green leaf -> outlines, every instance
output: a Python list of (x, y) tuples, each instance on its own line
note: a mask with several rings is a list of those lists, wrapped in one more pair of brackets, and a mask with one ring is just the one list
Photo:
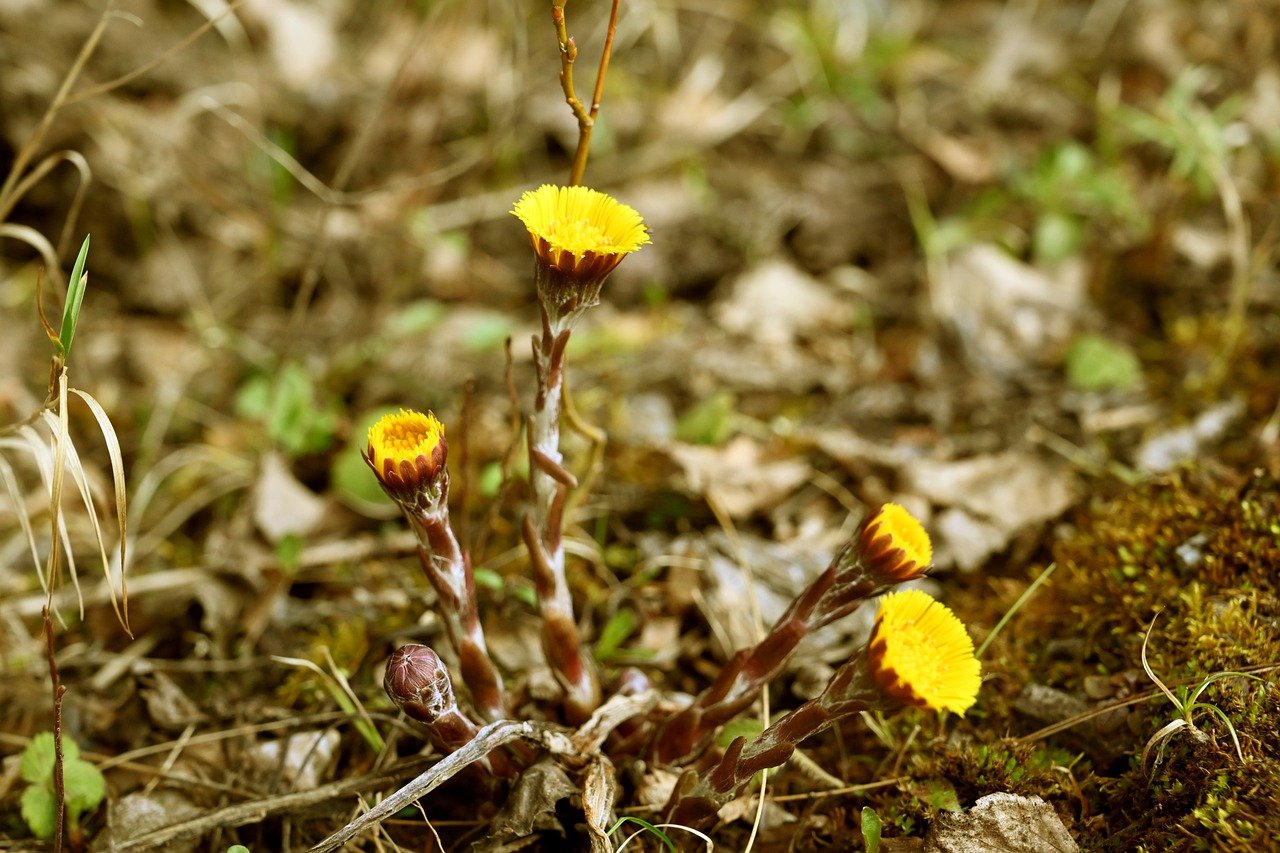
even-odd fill
[(657, 826), (643, 819), (633, 816), (622, 816), (606, 831), (606, 836), (611, 836), (626, 823), (634, 823), (641, 826), (646, 831), (657, 837), (667, 849), (675, 853), (677, 849), (672, 840)]
[(482, 496), (491, 498), (497, 495), (504, 480), (502, 464), (497, 461), (491, 461), (482, 467), (477, 478), (477, 489)]
[(78, 322), (87, 285), (87, 278), (85, 268), (90, 241), (88, 234), (83, 243), (73, 267), (68, 287), (67, 299), (64, 309), (59, 337), (64, 358), (68, 357)]
[(52, 778), (55, 760), (55, 747), (54, 736), (52, 732), (41, 732), (34, 735), (23, 752), (20, 763), (20, 772), (23, 779), (36, 785)]
[(729, 391), (720, 391), (691, 409), (680, 418), (676, 428), (676, 435), (678, 439), (687, 443), (709, 445), (721, 445), (731, 437), (733, 430), (733, 420), (736, 413), (737, 398)]
[(605, 660), (612, 656), (618, 650), (622, 643), (634, 633), (636, 626), (636, 614), (630, 608), (623, 608), (610, 619), (602, 628), (594, 649), (595, 657), (599, 660)]
[[(763, 731), (763, 726), (758, 718), (746, 717), (739, 717), (727, 723), (716, 737), (716, 742), (719, 746), (726, 747), (739, 737), (744, 737), (751, 740), (759, 736)], [(783, 715), (774, 718), (775, 723)]]
[(251, 853), (251, 851), (245, 846), (237, 844), (238, 845), (233, 845), (227, 849), (226, 853)]
[(1067, 259), (1078, 252), (1083, 242), (1083, 222), (1077, 217), (1064, 213), (1049, 211), (1040, 216), (1035, 223), (1033, 238), (1034, 253), (1037, 260), (1047, 263), (1054, 263)]
[(1082, 335), (1073, 342), (1066, 356), (1065, 368), (1068, 381), (1076, 390), (1093, 391), (1133, 388), (1142, 378), (1141, 364), (1131, 350), (1123, 344), (1098, 335)]
[(869, 807), (863, 807), (861, 811), (861, 831), (867, 853), (878, 853), (881, 840), (881, 835), (883, 823), (876, 813)]
[(41, 839), (53, 838), (56, 818), (56, 805), (53, 791), (41, 785), (27, 787), (21, 798), (21, 813), (28, 827), (35, 836)]
[(443, 318), (446, 312), (442, 304), (433, 300), (419, 300), (404, 306), (385, 321), (385, 330), (394, 337), (404, 337), (424, 332), (436, 326)]
[(480, 352), (494, 350), (502, 346), (511, 333), (512, 325), (510, 320), (502, 315), (494, 314), (476, 318), (463, 335), (464, 345), (471, 351)]
[(78, 822), (79, 815), (92, 810), (100, 804), (106, 793), (105, 779), (97, 768), (87, 761), (78, 758), (64, 763), (64, 787), (67, 809), (73, 824)]
[(498, 592), (502, 592), (505, 588), (505, 580), (500, 574), (493, 570), (483, 566), (478, 566), (473, 569), (473, 579), (477, 588), (485, 588)]
[(277, 543), (276, 550), (277, 562), (284, 573), (290, 576), (294, 576), (299, 568), (301, 555), (304, 545), (303, 538), (294, 532), (286, 535)]

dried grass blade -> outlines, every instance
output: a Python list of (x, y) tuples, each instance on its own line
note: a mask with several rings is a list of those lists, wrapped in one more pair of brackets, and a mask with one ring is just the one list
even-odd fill
[[(32, 455), (46, 492), (51, 497), (51, 528), (55, 531), (52, 538), (54, 543), (61, 542), (67, 557), (67, 563), (78, 596), (79, 593), (78, 573), (71, 547), (69, 532), (61, 515), (53, 512), (52, 494), (54, 487), (54, 453), (37, 431), (31, 425), (23, 425), (18, 431), (20, 439), (0, 439), (0, 445), (23, 450)], [(42, 590), (48, 596), (52, 596), (54, 585), (50, 584), (51, 577), (45, 572), (39, 573)], [(50, 560), (57, 549), (56, 544), (51, 544)]]
[(48, 155), (15, 185), (12, 192), (15, 198), (21, 198), (35, 185), (57, 166), (64, 162), (70, 163), (79, 173), (80, 181), (68, 211), (65, 223), (57, 245), (57, 254), (60, 255), (64, 252), (84, 197), (92, 178), (92, 172), (86, 159), (79, 152), (72, 150), (63, 150)]
[(0, 455), (0, 479), (4, 480), (5, 487), (13, 502), (20, 525), (30, 547), (33, 563), (38, 572), (40, 565), (36, 540), (24, 497), (21, 493), (17, 478), (11, 464), (4, 457)]
[[(106, 584), (110, 593), (112, 604), (118, 619), (125, 625), (125, 621), (114, 587), (111, 583), (111, 567), (95, 501), (82, 462), (74, 445), (67, 434), (65, 445), (60, 448), (65, 453), (65, 466), (70, 472), (77, 487), (94, 532)], [(50, 412), (46, 411), (43, 416), (51, 428), (66, 423), (65, 415), (57, 418)], [(64, 393), (61, 402), (65, 406), (66, 398)]]
[(0, 237), (8, 237), (26, 243), (37, 251), (41, 256), (51, 276), (61, 280), (61, 275), (56, 252), (52, 244), (40, 233), (34, 229), (24, 225), (9, 223), (0, 223)]
[(73, 388), (70, 390), (83, 400), (92, 412), (102, 433), (107, 448), (111, 466), (115, 497), (115, 503), (119, 534), (119, 557), (121, 596), (123, 604), (123, 624), (127, 633), (131, 634), (128, 622), (128, 603), (126, 562), (127, 550), (127, 495), (122, 453), (118, 436), (105, 410), (93, 396), (79, 389)]

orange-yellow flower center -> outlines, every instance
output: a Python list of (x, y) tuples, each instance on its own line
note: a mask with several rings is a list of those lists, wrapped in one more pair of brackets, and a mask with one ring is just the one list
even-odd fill
[(926, 707), (963, 713), (975, 702), (981, 680), (980, 665), (974, 653), (973, 643), (963, 625), (950, 610), (920, 590), (906, 590), (887, 594), (882, 597), (870, 645), (880, 655), (872, 655), (873, 667), (878, 678), (891, 678), (896, 685), (906, 688)]
[(525, 192), (511, 210), (533, 236), (546, 241), (553, 250), (570, 253), (579, 257), (588, 252), (599, 254), (625, 254), (633, 252), (650, 241), (641, 217), (634, 209), (601, 192), (581, 186), (563, 187), (543, 185), (539, 189)]
[(444, 438), (444, 427), (432, 414), (406, 410), (397, 413), (385, 415), (370, 428), (368, 434), (369, 451), (376, 469), (381, 470), (388, 459), (397, 467), (403, 462), (413, 463), (420, 455), (429, 458)]
[(927, 567), (932, 561), (932, 548), (930, 538), (921, 523), (900, 505), (889, 503), (883, 506), (872, 522), (876, 527), (877, 536), (888, 535), (892, 541), (892, 546), (901, 549), (905, 554), (907, 560), (921, 567)]

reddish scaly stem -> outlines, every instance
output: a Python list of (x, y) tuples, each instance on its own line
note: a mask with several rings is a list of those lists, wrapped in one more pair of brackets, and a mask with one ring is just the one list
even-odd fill
[(569, 490), (577, 481), (562, 463), (559, 420), (563, 380), (565, 350), (570, 334), (571, 317), (550, 315), (546, 303), (541, 306), (542, 335), (533, 342), (537, 391), (528, 437), (530, 472), (534, 504), (533, 513), (523, 521), (522, 532), (529, 551), (543, 625), (543, 651), (566, 693), (565, 710), (570, 722), (583, 722), (599, 704), (599, 689), (593, 669), (583, 655), (566, 575), (562, 535), (563, 513)]
[(707, 745), (716, 729), (743, 711), (755, 701), (764, 686), (780, 674), (800, 641), (810, 633), (853, 611), (866, 599), (886, 588), (874, 575), (864, 570), (858, 557), (858, 540), (855, 536), (836, 556), (828, 567), (795, 599), (762, 640), (753, 647), (738, 652), (727, 662), (714, 682), (699, 695), (692, 704), (671, 718), (658, 733), (652, 748), (653, 758), (664, 764), (687, 763), (697, 757)]
[(867, 671), (865, 649), (836, 671), (820, 696), (810, 701), (772, 725), (750, 743), (741, 736), (731, 743), (718, 763), (703, 775), (688, 770), (677, 785), (667, 805), (668, 821), (678, 824), (697, 827), (712, 820), (720, 807), (726, 803), (759, 772), (785, 764), (802, 741), (824, 730), (847, 716), (863, 711), (892, 707), (896, 704), (877, 689)]
[[(419, 557), (425, 573), (440, 599), (440, 609), (448, 637), (458, 654), (463, 681), (470, 692), (476, 709), (486, 720), (495, 721), (507, 717), (506, 698), (501, 676), (489, 655), (483, 630), (478, 616), (473, 573), (450, 526), (447, 503), (442, 499), (434, 509), (421, 508), (405, 509), (405, 516), (419, 540)], [(442, 491), (447, 497), (447, 478)]]

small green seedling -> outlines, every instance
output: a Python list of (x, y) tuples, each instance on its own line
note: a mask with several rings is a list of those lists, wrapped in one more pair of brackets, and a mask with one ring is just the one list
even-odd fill
[(63, 357), (68, 358), (78, 322), (87, 285), (87, 276), (85, 269), (90, 241), (90, 237), (87, 235), (75, 261), (68, 286), (68, 293), (64, 309), (59, 337), (59, 342)]
[(861, 811), (861, 833), (863, 837), (866, 853), (878, 853), (880, 848), (883, 823), (874, 810), (869, 807), (863, 807)]
[[(55, 833), (57, 806), (54, 788), (55, 744), (53, 732), (42, 732), (34, 736), (21, 756), (20, 769), (21, 776), (29, 785), (21, 796), (21, 814), (33, 834), (42, 839), (52, 838)], [(106, 791), (105, 781), (99, 770), (91, 763), (80, 758), (78, 746), (72, 740), (63, 738), (63, 779), (67, 819), (73, 834), (78, 834), (80, 817), (96, 808), (104, 798)]]
[(1246, 678), (1262, 683), (1263, 679), (1249, 673), (1221, 671), (1207, 675), (1192, 691), (1184, 686), (1172, 691), (1154, 672), (1147, 661), (1146, 648), (1155, 623), (1154, 617), (1144, 637), (1140, 655), (1142, 666), (1147, 675), (1173, 705), (1180, 716), (1166, 724), (1151, 737), (1144, 748), (1140, 761), (1145, 766), (1153, 748), (1158, 747), (1155, 764), (1159, 764), (1167, 740), (1178, 731), (1184, 729), (1198, 742), (1207, 741), (1209, 737), (1194, 724), (1193, 717), (1197, 710), (1203, 709), (1211, 712), (1223, 722), (1231, 739), (1241, 763), (1245, 761), (1239, 739), (1231, 719), (1218, 706), (1198, 700), (1207, 688), (1217, 681), (1230, 677)]

